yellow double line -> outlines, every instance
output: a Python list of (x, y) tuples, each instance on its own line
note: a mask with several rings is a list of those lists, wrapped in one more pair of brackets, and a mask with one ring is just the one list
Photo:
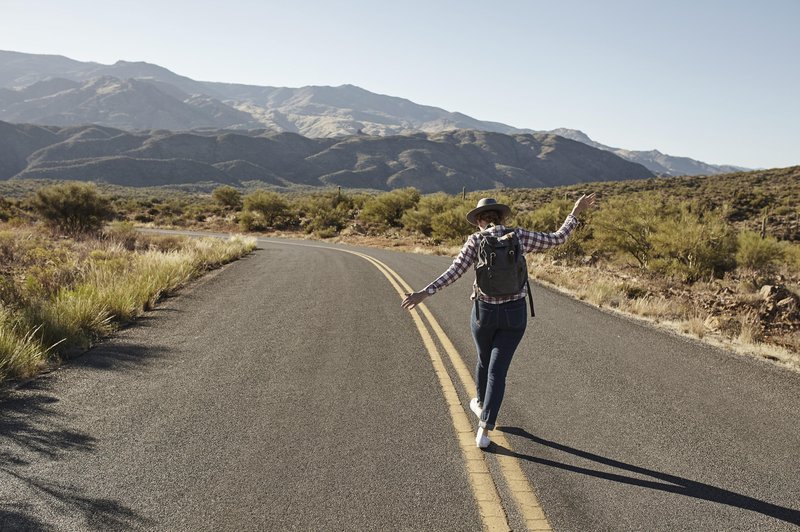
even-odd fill
[[(448, 373), (441, 355), (431, 335), (420, 316), (420, 311), (445, 351), (464, 389), (470, 394), (475, 388), (474, 381), (462, 358), (437, 321), (423, 303), (410, 311), (411, 316), (427, 350), (447, 404), (451, 418), (465, 462), (471, 489), (478, 506), (484, 529), (491, 531), (511, 529), (494, 481), (489, 471), (482, 451), (476, 447), (473, 427), (459, 398), (454, 384)], [(529, 531), (549, 531), (551, 528), (534, 493), (516, 459), (510, 456), (497, 454), (501, 473), (515, 505)], [(361, 257), (375, 266), (389, 281), (401, 298), (413, 290), (398, 274), (384, 263), (364, 253), (333, 247), (270, 240), (269, 242), (327, 249), (345, 252)], [(512, 449), (502, 432), (496, 431), (492, 435), (493, 442), (507, 449)]]

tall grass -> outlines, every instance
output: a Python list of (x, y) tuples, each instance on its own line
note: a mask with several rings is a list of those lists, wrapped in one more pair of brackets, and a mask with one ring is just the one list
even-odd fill
[(21, 335), (18, 327), (5, 322), (0, 321), (0, 380), (10, 377), (19, 378), (27, 378), (42, 369), (49, 350), (44, 348), (37, 336), (39, 328), (35, 328)]
[[(130, 321), (154, 306), (159, 299), (174, 292), (186, 283), (204, 272), (244, 255), (255, 247), (254, 239), (234, 238), (226, 241), (210, 239), (183, 239), (180, 250), (161, 251), (154, 244), (145, 252), (130, 252), (121, 245), (113, 243), (102, 246), (90, 253), (82, 267), (82, 273), (74, 283), (60, 288), (50, 297), (35, 301), (28, 301), (14, 312), (6, 311), (0, 315), (0, 379), (28, 377), (46, 365), (58, 352), (68, 348), (89, 346), (96, 340), (113, 332), (119, 325)], [(57, 349), (45, 347), (57, 345)], [(174, 237), (169, 246), (174, 246)]]

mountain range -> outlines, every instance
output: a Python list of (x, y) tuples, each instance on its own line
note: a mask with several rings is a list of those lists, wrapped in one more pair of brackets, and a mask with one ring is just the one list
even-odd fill
[(744, 170), (740, 167), (714, 165), (684, 157), (676, 157), (656, 151), (636, 151), (610, 147), (596, 142), (579, 130), (567, 129), (544, 131), (517, 128), (497, 122), (481, 121), (460, 113), (417, 104), (406, 99), (373, 93), (353, 85), (289, 88), (197, 81), (151, 63), (120, 61), (112, 65), (77, 61), (62, 56), (0, 51), (0, 121), (59, 126), (95, 124), (129, 131), (161, 129), (175, 131), (198, 130), (264, 130), (293, 133), (312, 138), (334, 138), (352, 136), (384, 137), (422, 133), (433, 135), (457, 129), (467, 129), (511, 135), (528, 134), (555, 134), (616, 155), (626, 160), (643, 165), (656, 175), (683, 175), (712, 174)]
[(308, 138), (295, 133), (264, 130), (233, 131), (229, 130), (177, 132), (155, 130), (134, 132), (98, 125), (72, 126), (44, 126), (0, 122), (0, 179), (59, 179), (96, 181), (131, 186), (150, 186), (198, 183), (237, 184), (253, 181), (274, 187), (323, 186), (383, 190), (412, 186), (423, 192), (445, 191), (451, 193), (507, 187), (512, 188), (548, 187), (586, 182), (650, 178), (654, 174), (642, 166), (622, 159), (611, 153), (557, 135), (540, 133), (511, 135), (474, 130), (451, 130), (439, 132), (384, 136), (362, 134), (343, 137)]

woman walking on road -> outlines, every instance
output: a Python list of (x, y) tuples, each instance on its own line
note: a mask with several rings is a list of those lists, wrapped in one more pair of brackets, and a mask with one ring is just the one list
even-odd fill
[[(470, 408), (480, 419), (476, 440), (477, 447), (486, 448), (491, 443), (487, 433), (494, 428), (498, 412), (504, 395), (506, 375), (514, 353), (524, 334), (527, 322), (527, 312), (525, 301), (527, 294), (527, 282), (517, 293), (497, 297), (485, 294), (475, 281), (473, 288), (474, 303), (471, 319), (471, 329), (477, 352), (476, 377), (477, 396), (470, 401)], [(411, 309), (433, 294), (456, 281), (479, 259), (479, 248), (483, 235), (492, 237), (515, 236), (524, 253), (541, 251), (564, 243), (578, 223), (577, 215), (595, 205), (595, 194), (580, 196), (559, 230), (553, 233), (535, 232), (519, 228), (507, 229), (502, 224), (511, 212), (509, 207), (491, 198), (483, 198), (467, 215), (467, 220), (481, 230), (470, 235), (456, 258), (445, 272), (421, 291), (407, 294), (402, 303), (402, 308)]]

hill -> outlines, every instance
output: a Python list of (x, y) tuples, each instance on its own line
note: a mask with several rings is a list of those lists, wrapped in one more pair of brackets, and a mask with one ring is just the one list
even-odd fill
[(195, 183), (201, 182), (234, 183), (246, 180), (257, 180), (273, 186), (336, 186), (385, 190), (412, 186), (424, 192), (474, 190), (502, 187), (521, 188), (554, 186), (600, 180), (626, 180), (653, 177), (647, 169), (606, 152), (555, 135), (543, 134), (510, 135), (470, 130), (388, 136), (357, 136), (311, 139), (295, 134), (257, 130), (245, 132), (217, 131), (192, 132), (146, 131), (134, 133), (113, 128), (94, 126), (68, 127), (17, 125), (0, 122), (0, 179), (60, 179), (85, 180), (136, 186)]

